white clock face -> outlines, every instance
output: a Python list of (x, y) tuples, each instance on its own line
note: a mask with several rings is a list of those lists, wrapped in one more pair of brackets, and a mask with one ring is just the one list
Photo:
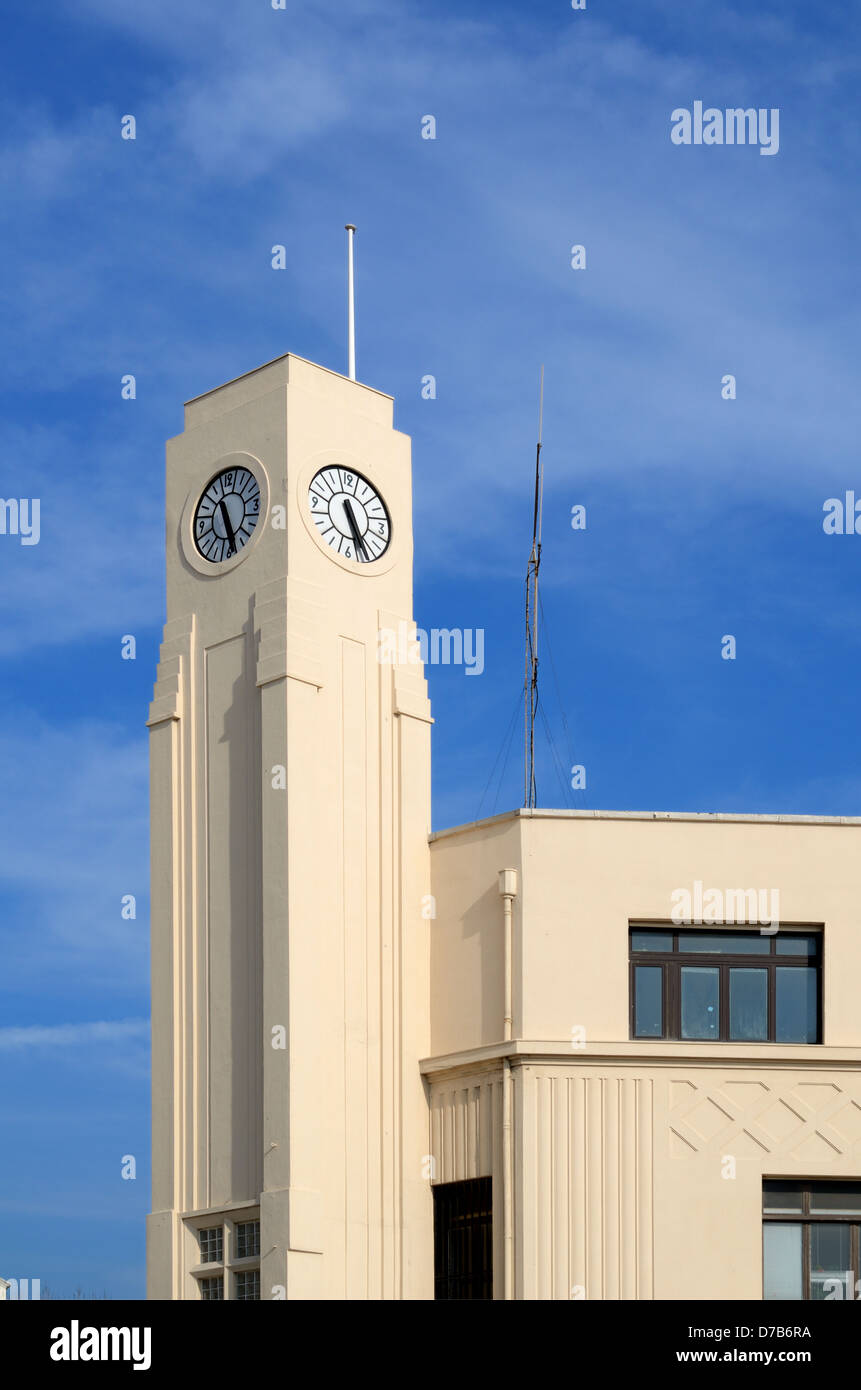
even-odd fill
[(193, 521), (193, 531), (196, 548), (207, 561), (215, 564), (233, 557), (248, 543), (258, 522), (260, 507), (260, 488), (256, 478), (248, 468), (238, 467), (221, 471), (209, 484), (198, 502)]
[(308, 503), (312, 518), (325, 542), (343, 558), (361, 563), (370, 563), (380, 558), (388, 547), (391, 537), (391, 522), (384, 502), (372, 484), (360, 474), (344, 467), (328, 467), (317, 472), (309, 487)]

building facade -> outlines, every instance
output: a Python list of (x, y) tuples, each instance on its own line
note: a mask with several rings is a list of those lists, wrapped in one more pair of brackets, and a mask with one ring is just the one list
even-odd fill
[[(432, 839), (432, 881), (438, 904), (431, 949), (432, 1055), (421, 1063), (430, 1091), (432, 1151), (441, 1185), (490, 1175), (492, 1189), (494, 1290), (504, 1297), (507, 1237), (510, 1297), (530, 1299), (728, 1299), (857, 1297), (861, 1185), (861, 1017), (857, 1002), (861, 822), (825, 818), (524, 811), (440, 834)], [(511, 940), (512, 1042), (499, 1042), (504, 1029), (506, 932), (497, 876), (500, 865), (517, 869)], [(505, 1226), (505, 1143), (510, 1144), (510, 1222)], [(502, 1126), (505, 1085), (511, 1086), (511, 1129)]]
[(413, 631), (410, 442), (394, 429), (391, 398), (289, 354), (191, 402), (167, 456), (167, 619), (150, 717), (152, 850), (153, 1210), (148, 1219), (148, 1296), (155, 1299), (722, 1298), (855, 1296), (861, 1234), (861, 1022), (857, 1005), (859, 820), (525, 811), (430, 835), (430, 711), (418, 647), (386, 637)]

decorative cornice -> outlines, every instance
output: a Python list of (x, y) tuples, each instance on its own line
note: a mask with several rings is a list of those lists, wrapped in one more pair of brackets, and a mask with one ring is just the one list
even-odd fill
[(544, 1065), (588, 1066), (601, 1065), (719, 1068), (803, 1068), (861, 1070), (861, 1047), (837, 1047), (819, 1044), (799, 1045), (765, 1044), (752, 1047), (748, 1044), (704, 1043), (700, 1045), (596, 1042), (583, 1047), (572, 1047), (570, 1040), (540, 1040), (517, 1039), (423, 1059), (419, 1063), (420, 1073), (429, 1077), (497, 1065), (504, 1059), (521, 1064), (528, 1062)]

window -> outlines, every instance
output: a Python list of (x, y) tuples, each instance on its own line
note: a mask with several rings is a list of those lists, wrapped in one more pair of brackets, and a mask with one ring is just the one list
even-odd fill
[(221, 1264), (223, 1260), (223, 1235), (222, 1226), (203, 1229), (199, 1232), (200, 1254), (201, 1263), (216, 1263)]
[(435, 1300), (493, 1300), (492, 1239), (492, 1181), (490, 1177), (433, 1186), (434, 1217)]
[(802, 1182), (766, 1179), (763, 1183), (763, 1300), (823, 1301), (845, 1299), (856, 1300), (861, 1296), (861, 1182), (845, 1180), (812, 1181)]
[(205, 1213), (198, 1218), (189, 1218), (187, 1224), (193, 1242), (189, 1248), (191, 1278), (196, 1284), (198, 1295), (202, 1301), (259, 1301), (261, 1297), (260, 1270), (261, 1233), (258, 1210), (250, 1205), (222, 1214)]
[(258, 1269), (246, 1271), (236, 1272), (234, 1276), (235, 1284), (235, 1297), (237, 1301), (260, 1301), (260, 1273)]
[(253, 1222), (238, 1223), (236, 1227), (236, 1237), (234, 1254), (237, 1259), (260, 1255), (260, 1224), (258, 1220)]
[(716, 930), (633, 927), (630, 934), (630, 965), (631, 1037), (641, 1039), (799, 1043), (817, 1043), (821, 1040), (820, 993), (822, 932), (781, 930), (772, 935), (756, 930)]

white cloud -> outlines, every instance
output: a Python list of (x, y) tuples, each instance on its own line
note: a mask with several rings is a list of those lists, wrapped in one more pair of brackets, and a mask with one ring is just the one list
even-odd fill
[[(5, 496), (40, 499), (41, 534), (38, 546), (24, 546), (15, 535), (0, 535), (0, 599), (5, 617), (0, 632), (0, 655), (19, 655), (37, 644), (71, 642), (111, 634), (118, 662), (121, 636), (158, 624), (162, 609), (160, 555), (164, 535), (161, 451), (145, 471), (140, 460), (141, 451), (128, 442), (110, 445), (103, 438), (86, 443), (63, 429), (32, 425), (0, 427), (0, 457), (3, 461), (2, 488)], [(133, 413), (137, 403), (129, 402), (126, 408)]]
[[(78, 382), (90, 398), (138, 364), (148, 394), (224, 379), (226, 359), (239, 371), (268, 356), (265, 350), (240, 363), (229, 308), (242, 300), (243, 332), (253, 332), (253, 304), (272, 304), (265, 254), (274, 240), (288, 241), (291, 264), (284, 291), (284, 333), (332, 308), (339, 264), (320, 261), (320, 217), (331, 217), (334, 190), (373, 209), (378, 223), (360, 246), (360, 359), (373, 312), (378, 373), (398, 373), (404, 360), (439, 375), (440, 407), (428, 407), (418, 448), (433, 456), (433, 489), (417, 477), (418, 527), (417, 564), (447, 570), (470, 531), (469, 561), (483, 571), (501, 562), (495, 538), (520, 506), (525, 484), (511, 444), (522, 433), (528, 459), (537, 362), (547, 362), (547, 459), (558, 479), (616, 475), (632, 490), (652, 488), (655, 467), (688, 480), (693, 459), (739, 497), (848, 456), (855, 430), (846, 312), (815, 300), (816, 264), (803, 288), (794, 270), (800, 247), (817, 245), (820, 261), (840, 264), (831, 170), (822, 169), (814, 119), (786, 129), (780, 160), (759, 160), (752, 151), (677, 151), (669, 147), (669, 110), (715, 74), (704, 46), (673, 42), (685, 25), (642, 39), (592, 17), (587, 26), (570, 14), (548, 46), (528, 23), (493, 14), (484, 22), (448, 21), (383, 3), (317, 5), (298, 13), (163, 0), (139, 7), (85, 0), (85, 21), (130, 34), (171, 61), (128, 100), (138, 119), (138, 141), (122, 146), (117, 112), (94, 111), (62, 124), (34, 110), (13, 128), (8, 156), (9, 193), (20, 175), (36, 218), (51, 186), (73, 215), (60, 249), (25, 251), (6, 308), (26, 322), (10, 368), (11, 380), (40, 377), (46, 391)], [(69, 479), (53, 468), (41, 547), (6, 570), (9, 598), (0, 651), (130, 628), (155, 616), (161, 541), (160, 458), (152, 438), (142, 441), (139, 470), (146, 480), (121, 528), (101, 527), (98, 546), (76, 546), (87, 527), (81, 442), (56, 437), (53, 453), (69, 462)], [(709, 390), (716, 400), (721, 367), (739, 378), (738, 415), (755, 403), (743, 426), (745, 457), (709, 426)], [(119, 446), (122, 469), (103, 443), (94, 458), (102, 511), (118, 518), (127, 502), (131, 445)], [(735, 100), (767, 79), (741, 40), (725, 57), (718, 85)], [(815, 45), (780, 48), (782, 87), (801, 102)], [(451, 479), (494, 492), (494, 508), (451, 508)], [(732, 30), (766, 46), (781, 26), (732, 11)], [(110, 181), (125, 159), (134, 160), (135, 227)], [(210, 291), (212, 321), (176, 327), (186, 299)], [(113, 311), (113, 289), (142, 277), (131, 322)], [(577, 239), (588, 241), (590, 268), (580, 281), (567, 266), (567, 246)], [(428, 109), (439, 114), (439, 140), (432, 149), (418, 139), (418, 119)], [(20, 437), (19, 454), (38, 463), (46, 436)], [(70, 191), (87, 217), (76, 224)], [(439, 251), (423, 238), (450, 237)], [(793, 179), (779, 172), (793, 158)]]
[[(0, 747), (0, 892), (14, 907), (5, 909), (0, 924), (0, 949), (4, 964), (0, 989), (26, 995), (38, 979), (41, 993), (53, 996), (68, 989), (71, 980), (83, 996), (109, 989), (126, 999), (144, 995), (147, 987), (148, 933), (148, 861), (147, 750), (145, 729), (137, 738), (104, 722), (66, 719), (61, 730), (18, 710), (13, 721), (3, 720)], [(136, 897), (136, 918), (122, 918), (122, 898), (130, 893)]]
[(112, 1044), (148, 1040), (150, 1025), (149, 1019), (129, 1019), (116, 1021), (97, 1021), (85, 1023), (44, 1026), (0, 1027), (0, 1052), (40, 1049), (66, 1048), (104, 1043)]

